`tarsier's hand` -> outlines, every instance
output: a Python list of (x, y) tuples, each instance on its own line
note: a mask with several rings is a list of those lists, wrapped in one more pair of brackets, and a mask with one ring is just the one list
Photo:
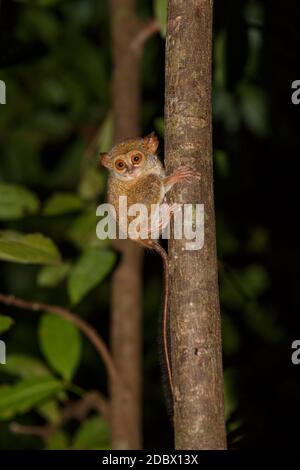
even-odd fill
[(169, 191), (172, 187), (173, 186), (178, 183), (185, 180), (189, 181), (193, 178), (200, 179), (200, 173), (186, 166), (182, 166), (176, 170), (169, 176), (164, 179), (164, 185), (166, 189), (166, 191)]

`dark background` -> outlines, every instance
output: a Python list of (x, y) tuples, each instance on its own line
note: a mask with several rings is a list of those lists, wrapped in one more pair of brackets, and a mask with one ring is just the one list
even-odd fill
[[(288, 0), (284, 3), (267, 1), (215, 0), (213, 91), (215, 192), (226, 395), (226, 410), (229, 445), (231, 449), (299, 448), (297, 426), (300, 416), (300, 367), (291, 363), (291, 343), (300, 337), (299, 276), (298, 172), (296, 164), (299, 157), (299, 107), (291, 103), (291, 83), (299, 78), (299, 40), (300, 6), (296, 0)], [(97, 167), (97, 151), (108, 149), (112, 139), (111, 106), (111, 57), (108, 3), (103, 0), (37, 0), (32, 2), (2, 1), (0, 11), (0, 77), (7, 85), (7, 105), (0, 105), (0, 182), (25, 186), (37, 195), (41, 209), (12, 218), (2, 214), (0, 201), (0, 229), (29, 233), (42, 232), (57, 244), (64, 260), (74, 264), (91, 246), (100, 250), (104, 247), (94, 239), (93, 210), (105, 197), (105, 173)], [(172, 436), (161, 386), (157, 339), (161, 292), (161, 265), (155, 254), (145, 255), (144, 322), (144, 443), (146, 449), (172, 448)], [(161, 139), (160, 152), (163, 158), (164, 38), (158, 34), (146, 44), (142, 65), (143, 85), (142, 125), (144, 133), (156, 130)], [(38, 278), (42, 266), (2, 262), (0, 266), (1, 292), (69, 307), (67, 282), (64, 278), (53, 287), (42, 285)], [(13, 310), (0, 306), (0, 313), (13, 316), (16, 323), (3, 335), (9, 354), (30, 355), (47, 364), (38, 341), (38, 317), (33, 313)], [(108, 341), (109, 307), (109, 275), (97, 286), (89, 291), (73, 309), (99, 329)], [(51, 447), (37, 437), (14, 435), (10, 429), (11, 421), (33, 425), (46, 423), (37, 409), (33, 406), (28, 412), (0, 420), (0, 448), (7, 449)], [(106, 391), (105, 371), (91, 346), (83, 339), (80, 362), (71, 382), (85, 390), (98, 389)], [(79, 195), (81, 207), (50, 215), (45, 209), (50, 197), (61, 191)], [(51, 448), (72, 448), (79, 424), (71, 422)], [(138, 1), (141, 16), (146, 19), (153, 16), (152, 0)], [(0, 380), (2, 384), (14, 384), (18, 379), (1, 365)], [(90, 145), (98, 135), (95, 147)]]

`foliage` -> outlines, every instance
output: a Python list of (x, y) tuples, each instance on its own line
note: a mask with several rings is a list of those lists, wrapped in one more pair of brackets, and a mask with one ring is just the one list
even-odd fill
[(17, 232), (3, 231), (0, 235), (0, 259), (8, 261), (23, 263), (44, 264), (56, 264), (60, 262), (60, 255), (58, 250), (52, 240), (41, 234), (22, 234)]
[(157, 19), (159, 23), (162, 36), (164, 37), (166, 36), (167, 20), (167, 0), (154, 0), (154, 12)]
[(2, 334), (8, 330), (10, 329), (14, 322), (12, 318), (4, 315), (0, 315), (0, 333)]
[(112, 269), (115, 262), (115, 256), (113, 252), (97, 248), (92, 248), (86, 251), (85, 251), (71, 271), (68, 284), (68, 290), (72, 304), (76, 304), (94, 287), (99, 284)]
[(93, 417), (86, 421), (82, 427), (79, 430), (75, 436), (72, 446), (73, 449), (98, 450), (104, 450), (108, 448), (109, 442), (109, 437), (107, 425), (101, 418), (97, 417)]
[(41, 350), (52, 368), (67, 381), (71, 381), (78, 365), (80, 357), (81, 342), (78, 331), (74, 325), (68, 321), (54, 315), (50, 313), (43, 316), (39, 325), (38, 333)]
[[(2, 274), (8, 294), (24, 295), (31, 300), (44, 300), (50, 303), (67, 306), (83, 301), (86, 314), (94, 307), (89, 298), (92, 290), (100, 285), (112, 270), (116, 260), (115, 254), (96, 238), (96, 206), (104, 198), (105, 178), (97, 163), (97, 153), (112, 142), (112, 122), (108, 98), (109, 50), (98, 46), (107, 37), (107, 10), (104, 4), (94, 1), (85, 2), (77, 1), (74, 9), (65, 2), (51, 1), (32, 2), (10, 6), (17, 18), (16, 25), (6, 24), (5, 30), (12, 44), (11, 50), (20, 49), (25, 58), (21, 62), (17, 53), (13, 59), (15, 68), (2, 67), (1, 78), (8, 83), (8, 103), (5, 109), (1, 107), (0, 124), (2, 138), (0, 173), (0, 258), (2, 262)], [(25, 316), (14, 310), (14, 318), (0, 314), (0, 334), (6, 333), (8, 356), (5, 368), (1, 369), (0, 404), (0, 418), (5, 421), (27, 414), (33, 422), (37, 413), (47, 422), (57, 422), (68, 400), (79, 393), (84, 397), (85, 390), (75, 386), (73, 380), (84, 354), (81, 336), (76, 326), (48, 311), (38, 320), (32, 319), (28, 336), (22, 347), (18, 340), (19, 331), (24, 330)], [(106, 424), (100, 418), (92, 417), (78, 427), (73, 439), (61, 429), (52, 435), (46, 447), (51, 449), (72, 447), (76, 448), (109, 447)], [(7, 262), (30, 264), (35, 266), (28, 276), (27, 289), (23, 290), (22, 276), (19, 285)], [(95, 31), (94, 35), (84, 37), (88, 31)], [(18, 438), (11, 435), (11, 439), (18, 445)]]
[(63, 384), (53, 377), (39, 378), (33, 378), (25, 379), (13, 385), (7, 386), (9, 385), (2, 386), (0, 390), (0, 419), (6, 419), (28, 411), (57, 393), (63, 389)]

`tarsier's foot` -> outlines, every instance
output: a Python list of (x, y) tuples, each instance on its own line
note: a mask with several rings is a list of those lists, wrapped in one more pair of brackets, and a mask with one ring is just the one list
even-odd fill
[(181, 212), (181, 205), (176, 203), (169, 205), (167, 204), (165, 200), (164, 199), (165, 211), (163, 217), (157, 220), (157, 222), (153, 224), (154, 226), (149, 229), (148, 234), (149, 238), (156, 239), (161, 235), (163, 231), (169, 224), (171, 219), (177, 212)]

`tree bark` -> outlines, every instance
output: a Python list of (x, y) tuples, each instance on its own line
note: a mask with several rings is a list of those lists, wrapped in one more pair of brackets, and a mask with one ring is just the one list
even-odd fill
[[(142, 277), (142, 251), (139, 246), (128, 240), (116, 241), (116, 246), (122, 255), (119, 265), (114, 274), (112, 284), (111, 341), (113, 358), (119, 374), (124, 384), (123, 388), (119, 387), (117, 383), (111, 380), (111, 428), (112, 448), (120, 450), (140, 449), (142, 444), (141, 415), (141, 303)], [(114, 69), (113, 76), (113, 96), (114, 130), (115, 143), (140, 134), (140, 66), (139, 53), (134, 51), (131, 46), (139, 28), (139, 21), (135, 13), (136, 4), (135, 0), (111, 0), (111, 19)]]
[(169, 244), (171, 287), (170, 299), (172, 364), (174, 387), (174, 411), (175, 445), (176, 449), (226, 449), (223, 389), (223, 379), (221, 350), (220, 313), (218, 287), (213, 188), (212, 132), (211, 117), (211, 69), (212, 47), (212, 0), (169, 0), (168, 24), (166, 52), (166, 162), (168, 173), (182, 165), (187, 165), (200, 172), (201, 179), (175, 186), (170, 195), (170, 202), (204, 204), (204, 245), (202, 249), (188, 252), (185, 248), (186, 240), (171, 240)]

